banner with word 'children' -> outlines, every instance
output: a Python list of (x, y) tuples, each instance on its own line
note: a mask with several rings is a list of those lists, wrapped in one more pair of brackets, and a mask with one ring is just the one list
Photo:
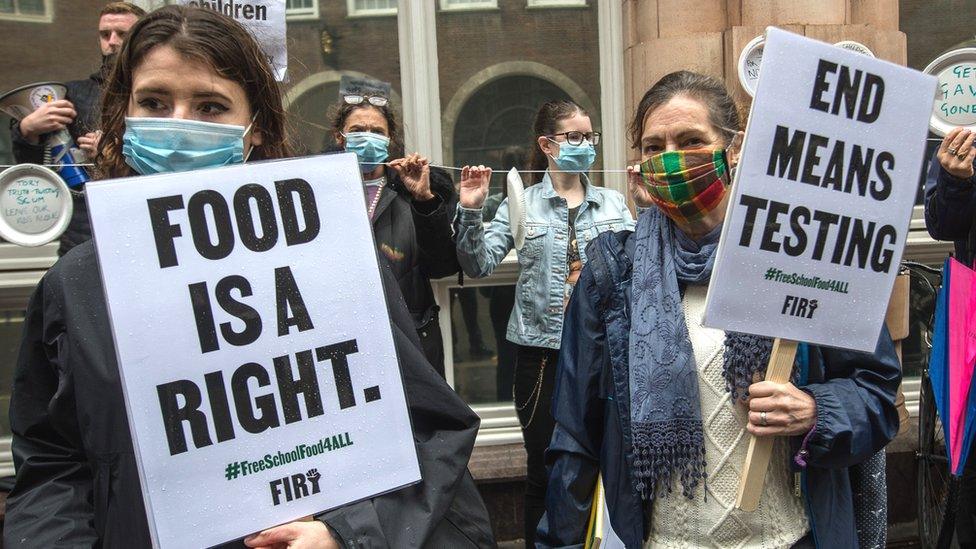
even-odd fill
[(286, 0), (177, 0), (180, 4), (217, 11), (234, 19), (251, 32), (270, 62), (278, 81), (286, 81), (288, 57), (287, 51)]
[(90, 183), (87, 195), (137, 463), (154, 543), (162, 548), (210, 546), (417, 482), (420, 474), (374, 242), (365, 207), (358, 163), (352, 153)]
[(766, 33), (762, 66), (710, 285), (704, 320), (709, 327), (865, 351), (875, 350), (906, 239), (924, 157), (928, 121), (937, 80), (919, 72), (770, 27)]

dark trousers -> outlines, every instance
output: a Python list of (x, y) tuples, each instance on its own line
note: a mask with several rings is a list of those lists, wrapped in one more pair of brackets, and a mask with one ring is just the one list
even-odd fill
[(527, 458), (527, 475), (524, 502), (524, 522), (526, 547), (534, 547), (536, 529), (545, 511), (545, 497), (548, 478), (545, 463), (545, 452), (551, 439), (554, 428), (554, 420), (551, 412), (553, 391), (558, 355), (557, 350), (534, 347), (518, 346), (517, 352), (514, 385), (514, 397), (517, 414), (521, 425)]
[(517, 345), (507, 340), (506, 335), (508, 322), (515, 299), (515, 286), (510, 284), (505, 286), (493, 286), (484, 288), (489, 292), (489, 311), (498, 360), (496, 374), (496, 390), (498, 401), (504, 402), (511, 398), (513, 393), (514, 375), (517, 351)]
[(959, 489), (958, 504), (956, 516), (956, 539), (961, 549), (976, 549), (976, 456), (971, 455), (964, 468), (963, 475)]

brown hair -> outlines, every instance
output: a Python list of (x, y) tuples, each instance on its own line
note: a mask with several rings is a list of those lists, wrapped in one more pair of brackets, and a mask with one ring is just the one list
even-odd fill
[(141, 17), (147, 14), (145, 10), (138, 6), (128, 2), (110, 2), (103, 7), (99, 14), (99, 17), (111, 14), (131, 14), (137, 17)]
[(252, 130), (262, 132), (262, 145), (253, 147), (250, 159), (255, 160), (284, 158), (292, 156), (286, 133), (280, 88), (267, 59), (250, 33), (233, 19), (212, 10), (186, 6), (169, 5), (154, 11), (138, 21), (132, 28), (119, 54), (113, 70), (105, 83), (101, 117), (102, 136), (95, 162), (100, 177), (122, 177), (134, 174), (122, 156), (122, 139), (125, 129), (125, 119), (132, 90), (133, 72), (152, 49), (164, 45), (171, 47), (184, 58), (201, 62), (209, 66), (219, 75), (242, 86), (255, 117)]
[(341, 133), (349, 116), (357, 110), (371, 108), (376, 110), (382, 114), (387, 123), (390, 142), (389, 149), (389, 160), (404, 157), (404, 145), (397, 124), (395, 114), (388, 103), (383, 106), (372, 105), (366, 101), (362, 103), (353, 105), (341, 101), (331, 108), (330, 114), (333, 136)]
[(737, 106), (722, 82), (712, 76), (686, 71), (677, 71), (664, 76), (647, 91), (641, 100), (629, 129), (631, 144), (634, 149), (640, 150), (644, 121), (649, 114), (675, 97), (681, 95), (685, 95), (700, 101), (708, 109), (709, 120), (713, 127), (725, 140), (726, 144), (730, 143), (736, 132), (741, 129), (741, 122)]
[(543, 173), (548, 167), (547, 157), (537, 142), (539, 136), (550, 136), (556, 133), (558, 121), (570, 118), (578, 113), (586, 116), (590, 116), (584, 109), (574, 102), (567, 100), (556, 100), (544, 103), (538, 111), (533, 126), (533, 132), (534, 140), (532, 144), (529, 166), (531, 184), (537, 183), (543, 179)]

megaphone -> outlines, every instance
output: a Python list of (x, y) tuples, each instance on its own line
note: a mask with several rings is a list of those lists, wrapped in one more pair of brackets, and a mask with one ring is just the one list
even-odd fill
[[(88, 161), (75, 146), (73, 139), (67, 129), (62, 130), (48, 134), (44, 143), (46, 152), (44, 163), (53, 167), (58, 175), (71, 187), (77, 187), (90, 180), (88, 173), (79, 165)], [(65, 98), (67, 89), (64, 84), (57, 82), (41, 82), (19, 87), (0, 96), (0, 110), (19, 121), (44, 104)]]

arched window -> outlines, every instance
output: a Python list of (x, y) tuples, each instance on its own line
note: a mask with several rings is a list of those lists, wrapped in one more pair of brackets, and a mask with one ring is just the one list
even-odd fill
[(338, 102), (339, 81), (322, 83), (304, 93), (288, 106), (291, 137), (296, 150), (300, 154), (316, 154), (322, 152), (325, 148), (334, 144), (330, 130), (331, 124), (329, 117), (330, 108)]
[[(492, 80), (476, 91), (463, 106), (454, 129), (453, 142), (454, 165), (458, 166), (479, 164), (507, 170), (512, 167), (524, 168), (528, 161), (534, 139), (532, 126), (538, 108), (546, 101), (571, 98), (566, 92), (547, 80), (528, 75), (511, 75)], [(493, 176), (491, 193), (502, 191), (504, 173)]]

